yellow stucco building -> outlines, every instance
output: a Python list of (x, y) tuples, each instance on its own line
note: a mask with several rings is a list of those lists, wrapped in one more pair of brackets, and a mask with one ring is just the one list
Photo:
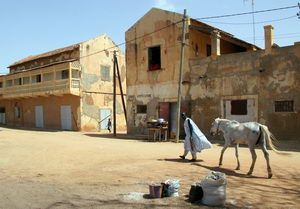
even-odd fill
[[(55, 129), (89, 131), (107, 131), (107, 120), (112, 117), (113, 105), (113, 50), (116, 50), (120, 72), (121, 81), (125, 95), (126, 93), (126, 78), (125, 57), (123, 53), (107, 35), (101, 35), (92, 39), (70, 46), (25, 58), (16, 62), (9, 66), (9, 74), (0, 76), (0, 124), (4, 124), (10, 126), (31, 127)], [(116, 105), (117, 131), (126, 131), (126, 124), (120, 94), (119, 85), (117, 82), (117, 100)]]

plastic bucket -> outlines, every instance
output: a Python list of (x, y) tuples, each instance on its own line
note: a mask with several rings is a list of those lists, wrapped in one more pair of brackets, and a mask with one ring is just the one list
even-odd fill
[(162, 196), (162, 185), (160, 184), (150, 184), (149, 187), (150, 198), (161, 198)]

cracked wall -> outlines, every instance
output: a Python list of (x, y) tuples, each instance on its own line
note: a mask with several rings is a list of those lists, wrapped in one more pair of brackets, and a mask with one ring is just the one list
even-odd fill
[[(215, 118), (224, 116), (224, 101), (227, 99), (252, 99), (255, 103), (255, 116), (257, 121), (268, 126), (275, 136), (282, 140), (299, 138), (300, 116), (299, 109), (300, 111), (300, 88), (299, 84), (300, 78), (300, 45), (278, 48), (273, 48), (270, 52), (260, 51), (224, 55), (214, 58), (210, 57), (190, 60), (191, 72), (191, 82), (189, 92), (191, 96), (192, 110), (192, 114), (196, 122), (205, 133), (209, 133), (210, 125)], [(294, 101), (294, 112), (275, 112), (274, 101), (283, 101), (290, 100)]]
[[(100, 110), (110, 110), (112, 115), (113, 113), (113, 50), (102, 51), (105, 49), (115, 46), (114, 42), (106, 35), (102, 35), (82, 43), (80, 47), (81, 58), (80, 61), (82, 74), (81, 85), (81, 129), (84, 131), (99, 131), (103, 132), (108, 131), (101, 129), (100, 124), (101, 120), (104, 120), (101, 117)], [(117, 130), (119, 132), (126, 132), (126, 124), (120, 93), (119, 83), (116, 79), (117, 85), (116, 108)], [(123, 92), (125, 96), (124, 98), (126, 102), (126, 78), (125, 56), (119, 48), (115, 48), (117, 52), (117, 57), (118, 61)], [(101, 66), (106, 66), (109, 70), (109, 80), (103, 78), (101, 72)]]

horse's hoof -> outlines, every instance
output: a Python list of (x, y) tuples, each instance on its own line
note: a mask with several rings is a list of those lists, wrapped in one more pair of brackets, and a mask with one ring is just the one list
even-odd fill
[(234, 170), (240, 170), (240, 168), (238, 167)]
[(272, 178), (273, 175), (272, 174), (268, 174), (268, 177), (269, 179)]
[(247, 175), (252, 175), (252, 172), (248, 172)]

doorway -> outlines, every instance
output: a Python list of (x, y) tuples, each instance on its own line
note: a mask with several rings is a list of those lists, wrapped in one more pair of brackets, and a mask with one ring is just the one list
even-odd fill
[(100, 109), (100, 130), (107, 130), (108, 119), (111, 118), (111, 110), (109, 109)]
[(38, 128), (42, 128), (44, 127), (44, 123), (43, 110), (43, 106), (35, 106), (35, 126)]
[(6, 116), (5, 111), (5, 107), (0, 107), (0, 124), (5, 124), (6, 122)]
[(71, 106), (67, 105), (61, 105), (60, 111), (61, 113), (61, 129), (64, 130), (72, 130), (72, 125), (71, 110)]
[(170, 138), (175, 138), (176, 132), (176, 127), (177, 109), (177, 103), (171, 102), (163, 102), (159, 103), (159, 118), (162, 118), (168, 121), (169, 130), (169, 134)]

